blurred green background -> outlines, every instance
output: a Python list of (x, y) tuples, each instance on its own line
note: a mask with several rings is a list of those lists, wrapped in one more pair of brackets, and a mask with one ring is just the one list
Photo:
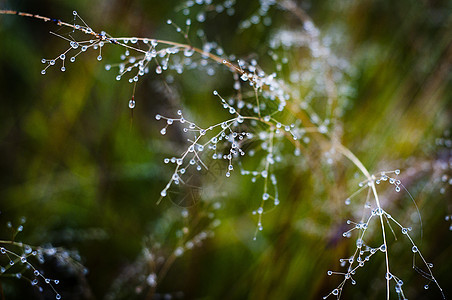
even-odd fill
[[(164, 80), (153, 72), (140, 80), (135, 96), (137, 104), (132, 116), (127, 104), (133, 88), (125, 79), (117, 82), (113, 71), (105, 71), (104, 64), (118, 62), (122, 50), (112, 46), (104, 47), (102, 62), (96, 61), (96, 51), (89, 51), (67, 65), (66, 73), (51, 67), (43, 77), (41, 59), (57, 57), (68, 44), (48, 32), (52, 31), (63, 34), (69, 31), (41, 21), (13, 16), (0, 16), (0, 232), (4, 240), (11, 236), (5, 222), (17, 224), (20, 217), (26, 217), (25, 230), (15, 239), (34, 245), (50, 244), (77, 251), (89, 271), (85, 278), (69, 274), (61, 268), (49, 267), (52, 276), (62, 280), (58, 290), (65, 299), (103, 299), (114, 287), (114, 283), (139, 256), (148, 237), (171, 253), (178, 241), (171, 224), (181, 223), (183, 207), (165, 200), (157, 206), (160, 192), (170, 178), (172, 170), (163, 164), (163, 158), (177, 154), (185, 138), (174, 131), (163, 137), (159, 133), (161, 126), (154, 118), (156, 113), (175, 116), (177, 109), (184, 108), (204, 126), (225, 116), (212, 95), (213, 89), (232, 94), (231, 74), (219, 68), (213, 78), (196, 69), (175, 75), (169, 92)], [(340, 124), (344, 142), (371, 171), (400, 168), (405, 184), (417, 201), (423, 220), (423, 237), (420, 241), (416, 209), (406, 194), (386, 193), (388, 211), (405, 224), (414, 224), (414, 238), (428, 260), (434, 263), (434, 273), (449, 298), (452, 294), (450, 222), (443, 220), (451, 214), (450, 187), (441, 177), (450, 175), (450, 148), (434, 144), (451, 126), (452, 3), (448, 1), (309, 1), (297, 3), (311, 16), (321, 32), (338, 32), (340, 43), (332, 47), (338, 56), (348, 60), (355, 72), (346, 79), (352, 94), (343, 103), (344, 112)], [(349, 257), (354, 248), (354, 241), (340, 237), (348, 228), (345, 223), (362, 204), (346, 208), (343, 200), (353, 192), (359, 181), (351, 164), (344, 160), (332, 168), (325, 166), (319, 153), (313, 149), (299, 159), (289, 155), (278, 171), (281, 206), (264, 216), (264, 230), (253, 242), (256, 220), (251, 213), (259, 205), (262, 189), (237, 173), (232, 179), (212, 178), (210, 184), (215, 191), (203, 190), (200, 199), (222, 203), (216, 217), (222, 222), (213, 237), (175, 261), (156, 292), (186, 299), (321, 299), (340, 283), (340, 277), (327, 277), (326, 270), (339, 270), (339, 258)], [(186, 19), (178, 10), (181, 1), (85, 1), (43, 1), (2, 1), (1, 9), (21, 10), (71, 22), (73, 9), (95, 30), (104, 30), (115, 36), (143, 36), (184, 42), (183, 38), (165, 21), (169, 18), (182, 25)], [(258, 59), (266, 72), (271, 74), (276, 66), (267, 56), (267, 42), (278, 28), (302, 29), (290, 14), (272, 9), (273, 25), (267, 28), (261, 24), (244, 31), (238, 30), (238, 22), (251, 15), (258, 5), (252, 1), (238, 2), (234, 17), (209, 15), (204, 26), (208, 39), (221, 45), (227, 54)], [(397, 244), (389, 233), (394, 273), (405, 280), (405, 294), (410, 299), (441, 299), (433, 283), (427, 292), (421, 287), (428, 282), (412, 269), (411, 246), (398, 234)], [(385, 296), (384, 257), (378, 256), (356, 275), (357, 285), (344, 288), (343, 299), (381, 299)], [(26, 281), (0, 277), (6, 299), (30, 299), (53, 298), (52, 292), (38, 293)], [(189, 207), (190, 214), (199, 215), (207, 207), (197, 204)], [(146, 299), (131, 288), (132, 292), (122, 299)]]

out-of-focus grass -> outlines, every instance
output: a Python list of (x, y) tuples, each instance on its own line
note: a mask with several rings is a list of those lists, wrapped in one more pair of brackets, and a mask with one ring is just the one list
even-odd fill
[[(28, 221), (20, 238), (30, 243), (48, 243), (78, 249), (89, 271), (87, 281), (95, 299), (103, 298), (124, 266), (133, 261), (141, 250), (143, 237), (161, 230), (155, 224), (174, 205), (167, 201), (157, 206), (159, 192), (170, 175), (161, 160), (168, 155), (167, 141), (157, 134), (161, 128), (154, 120), (155, 112), (173, 113), (184, 104), (196, 118), (217, 119), (220, 109), (210, 97), (213, 89), (230, 89), (228, 75), (220, 71), (216, 77), (209, 79), (193, 70), (175, 79), (180, 98), (168, 96), (160, 78), (152, 74), (139, 84), (136, 96), (137, 104), (133, 117), (127, 107), (132, 88), (126, 81), (116, 82), (112, 71), (106, 72), (93, 53), (83, 55), (63, 73), (53, 69), (40, 76), (41, 58), (56, 56), (65, 47), (62, 41), (46, 32), (61, 30), (52, 24), (11, 16), (0, 16), (0, 99), (0, 177), (0, 225), (25, 215)], [(434, 142), (450, 124), (451, 66), (452, 61), (450, 4), (445, 1), (412, 3), (408, 1), (369, 1), (355, 2), (315, 1), (307, 10), (321, 30), (343, 27), (344, 40), (337, 54), (347, 58), (357, 72), (349, 81), (354, 92), (343, 115), (343, 141), (371, 170), (419, 168), (419, 175), (410, 178), (407, 187), (414, 195), (424, 220), (423, 241), (415, 234), (425, 256), (435, 264), (434, 273), (450, 297), (450, 233), (444, 220), (450, 200), (431, 185), (433, 179), (421, 169), (420, 162), (437, 160)], [(218, 299), (320, 299), (338, 284), (337, 278), (326, 276), (326, 270), (339, 268), (338, 258), (348, 257), (355, 246), (341, 237), (346, 219), (353, 215), (355, 206), (345, 207), (343, 202), (360, 180), (353, 177), (356, 170), (344, 160), (332, 169), (323, 167), (318, 154), (312, 153), (278, 171), (281, 206), (264, 216), (264, 230), (254, 242), (255, 221), (250, 212), (258, 206), (261, 190), (244, 178), (218, 179), (216, 200), (222, 202), (221, 224), (214, 238), (177, 261), (162, 284), (160, 292), (183, 291), (187, 298)], [(19, 8), (15, 2), (5, 3), (7, 7), (70, 20), (75, 8), (91, 26), (117, 35), (161, 37), (180, 40), (180, 36), (164, 25), (177, 1), (88, 2), (84, 1), (22, 1)], [(261, 27), (247, 33), (229, 32), (236, 18), (212, 20), (206, 34), (230, 52), (263, 54), (262, 45), (272, 32)], [(433, 285), (428, 292), (423, 290), (425, 280), (411, 268), (410, 247), (398, 233), (399, 242), (394, 244), (392, 235), (388, 235), (395, 272), (406, 281), (406, 293), (409, 299), (439, 298), (439, 294)], [(384, 257), (378, 257), (356, 275), (357, 286), (346, 286), (344, 299), (380, 299), (385, 296)], [(386, 197), (404, 223), (417, 223), (415, 208), (405, 194)], [(32, 289), (17, 281), (1, 279), (8, 300), (32, 297)], [(104, 62), (119, 61), (119, 49), (104, 49)], [(302, 169), (307, 162), (319, 168), (315, 170)], [(71, 283), (63, 283), (61, 288), (64, 295)], [(175, 237), (167, 237), (161, 244), (172, 243)], [(97, 228), (102, 234), (86, 234)], [(248, 7), (244, 7), (238, 14), (246, 15)]]

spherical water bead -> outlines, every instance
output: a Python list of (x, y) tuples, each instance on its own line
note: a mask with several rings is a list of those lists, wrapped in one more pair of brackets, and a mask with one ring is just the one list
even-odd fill
[(201, 23), (205, 21), (205, 14), (203, 12), (199, 13), (196, 17), (197, 21)]
[(391, 280), (393, 277), (394, 276), (390, 273), (386, 273), (385, 277), (387, 280)]
[(333, 273), (330, 269), (328, 272), (327, 270), (327, 275), (331, 276)]
[(166, 128), (164, 128), (159, 132), (163, 135), (167, 134), (166, 133)]
[(28, 245), (25, 245), (24, 249), (24, 253), (26, 254), (30, 254), (32, 252), (32, 248)]
[(257, 209), (257, 213), (260, 214), (264, 213), (263, 212), (263, 208), (261, 207), (260, 207)]
[(174, 252), (175, 256), (180, 256), (184, 253), (184, 249), (182, 247), (178, 247)]
[(62, 68), (61, 66), (61, 71), (64, 72), (65, 72), (66, 68), (63, 66)]
[(56, 294), (55, 298), (58, 300), (62, 299), (61, 298), (61, 295), (60, 294)]
[(334, 289), (332, 292), (333, 295), (338, 295), (339, 294), (339, 290), (338, 289)]
[(42, 75), (46, 74), (46, 70), (42, 70), (41, 73)]
[(400, 170), (398, 169), (394, 171), (396, 175), (399, 175), (400, 174)]
[(71, 41), (70, 44), (73, 49), (77, 49), (79, 46), (79, 44), (77, 42), (73, 41)]
[(117, 82), (118, 81), (121, 79), (121, 75), (117, 75), (116, 78)]
[(359, 249), (362, 248), (363, 244), (363, 243), (362, 239), (357, 239), (356, 243), (356, 247)]
[(188, 48), (187, 47), (184, 51), (184, 56), (187, 57), (191, 57), (194, 53), (195, 52), (194, 49)]
[(156, 276), (153, 272), (152, 274), (148, 275), (148, 277), (146, 279), (147, 284), (152, 287), (155, 287), (157, 283)]
[(46, 59), (42, 59), (41, 62), (41, 63), (45, 64), (46, 63)]
[(402, 228), (401, 232), (402, 230), (402, 234), (407, 234), (408, 233), (408, 229), (406, 228)]
[(162, 72), (162, 67), (161, 66), (157, 66), (156, 68), (156, 72), (157, 74), (161, 74)]
[(73, 13), (74, 17), (75, 16), (77, 15), (77, 11), (74, 10)]
[(400, 192), (400, 190), (401, 190), (399, 186), (396, 186), (395, 190), (396, 192)]
[(167, 195), (167, 191), (166, 190), (162, 190), (160, 194), (163, 198), (164, 197)]
[(130, 109), (131, 109), (135, 108), (136, 102), (132, 99), (130, 100), (128, 105)]
[(418, 248), (415, 246), (412, 247), (412, 252), (414, 253), (418, 252)]
[(427, 283), (425, 286), (424, 284), (424, 289), (427, 289), (425, 290), (429, 289), (429, 285)]
[(269, 199), (269, 194), (268, 193), (264, 193), (262, 197), (262, 198), (264, 201)]
[(225, 177), (230, 177), (230, 175), (231, 175), (229, 171), (228, 172), (227, 171), (225, 175), (227, 176)]
[(350, 205), (351, 201), (350, 198), (347, 198), (345, 201), (345, 205)]
[(386, 247), (383, 243), (383, 245), (381, 245), (379, 249), (381, 250), (379, 251), (385, 252), (386, 251)]
[(277, 198), (275, 198), (274, 203), (275, 206), (279, 205), (280, 203), (279, 199)]

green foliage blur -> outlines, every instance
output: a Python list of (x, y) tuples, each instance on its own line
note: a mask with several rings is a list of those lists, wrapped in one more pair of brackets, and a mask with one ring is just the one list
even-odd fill
[[(69, 30), (34, 19), (0, 15), (0, 239), (11, 238), (6, 222), (17, 223), (20, 217), (26, 217), (25, 229), (15, 239), (33, 245), (51, 245), (77, 251), (89, 271), (86, 277), (68, 276), (62, 268), (49, 266), (48, 274), (62, 281), (57, 288), (65, 299), (104, 299), (113, 289), (115, 280), (124, 274), (142, 252), (144, 245), (158, 243), (170, 252), (178, 241), (168, 222), (182, 222), (181, 212), (187, 207), (191, 215), (198, 215), (204, 208), (201, 204), (203, 197), (222, 204), (216, 216), (221, 222), (213, 237), (176, 260), (157, 288), (157, 295), (169, 294), (178, 299), (321, 299), (340, 283), (340, 277), (327, 276), (327, 270), (339, 270), (339, 259), (348, 257), (355, 250), (354, 240), (341, 237), (347, 229), (346, 220), (354, 217), (363, 204), (359, 197), (350, 208), (343, 201), (355, 191), (360, 178), (355, 176), (357, 171), (346, 159), (330, 168), (324, 165), (320, 151), (308, 151), (296, 160), (293, 156), (277, 170), (281, 205), (264, 216), (264, 230), (253, 240), (257, 220), (251, 213), (259, 204), (262, 189), (236, 171), (229, 180), (223, 174), (209, 179), (213, 191), (206, 189), (192, 199), (181, 192), (179, 204), (165, 199), (157, 206), (160, 192), (173, 174), (163, 159), (179, 153), (185, 140), (175, 129), (165, 136), (159, 134), (162, 125), (153, 118), (158, 113), (175, 117), (177, 109), (185, 109), (203, 126), (224, 118), (224, 112), (212, 94), (213, 89), (231, 95), (233, 81), (229, 72), (218, 67), (214, 77), (197, 70), (188, 70), (181, 75), (175, 74), (169, 88), (162, 77), (152, 72), (139, 81), (135, 95), (136, 107), (132, 113), (128, 106), (133, 87), (126, 80), (116, 81), (114, 71), (105, 71), (104, 64), (117, 62), (123, 50), (113, 46), (103, 47), (103, 61), (97, 62), (95, 51), (88, 51), (66, 66), (66, 73), (51, 67), (43, 77), (41, 59), (57, 57), (68, 44), (48, 31), (64, 34)], [(416, 208), (406, 193), (388, 193), (387, 208), (406, 224), (413, 224), (413, 236), (428, 261), (434, 263), (433, 271), (448, 298), (452, 297), (451, 281), (452, 253), (450, 223), (444, 218), (452, 213), (450, 186), (440, 180), (443, 174), (424, 167), (450, 158), (450, 151), (443, 152), (435, 141), (451, 128), (452, 68), (452, 5), (450, 1), (324, 1), (299, 1), (321, 31), (336, 33), (343, 39), (333, 49), (350, 63), (355, 71), (348, 81), (352, 91), (341, 119), (342, 143), (351, 149), (371, 171), (399, 168), (406, 177), (405, 185), (417, 202), (423, 220), (422, 237)], [(186, 18), (179, 12), (180, 1), (125, 1), (43, 0), (0, 2), (0, 9), (11, 9), (38, 14), (71, 22), (73, 9), (95, 30), (104, 30), (114, 36), (141, 36), (184, 42), (184, 38), (165, 22), (169, 18), (182, 25)], [(267, 54), (269, 40), (279, 26), (301, 27), (285, 12), (278, 10), (271, 13), (275, 23), (269, 27), (260, 24), (241, 32), (237, 26), (239, 21), (249, 16), (258, 5), (252, 1), (238, 1), (236, 15), (207, 18), (205, 28), (208, 40), (217, 42), (229, 54), (256, 59), (269, 74), (276, 68)], [(425, 291), (427, 280), (413, 270), (411, 247), (400, 233), (389, 233), (391, 267), (405, 282), (405, 294), (410, 299), (440, 299), (440, 294), (433, 284)], [(381, 299), (385, 298), (384, 259), (380, 254), (356, 274), (357, 286), (346, 285), (342, 299)], [(38, 293), (27, 281), (0, 277), (3, 299), (54, 299), (52, 292)], [(147, 299), (131, 287), (130, 293), (120, 299)], [(195, 35), (197, 24), (190, 31)], [(194, 38), (194, 45), (202, 43)]]

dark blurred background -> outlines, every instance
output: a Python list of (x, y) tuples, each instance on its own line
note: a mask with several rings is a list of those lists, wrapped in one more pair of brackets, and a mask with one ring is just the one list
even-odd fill
[[(85, 277), (48, 264), (48, 275), (62, 280), (58, 288), (64, 299), (103, 299), (113, 288), (113, 284), (140, 255), (147, 236), (160, 237), (159, 243), (171, 249), (177, 242), (176, 235), (164, 232), (168, 213), (175, 223), (183, 206), (165, 200), (157, 206), (160, 192), (171, 176), (171, 169), (163, 163), (163, 158), (177, 154), (184, 138), (174, 131), (163, 137), (159, 133), (162, 125), (154, 119), (156, 113), (175, 116), (177, 109), (184, 108), (204, 126), (225, 116), (212, 95), (213, 89), (232, 94), (232, 79), (227, 70), (217, 69), (215, 76), (207, 76), (204, 71), (188, 70), (168, 84), (154, 72), (140, 79), (135, 95), (137, 105), (132, 114), (128, 107), (133, 87), (126, 80), (116, 81), (114, 71), (105, 71), (104, 64), (117, 62), (123, 50), (113, 46), (104, 46), (102, 63), (96, 60), (97, 52), (89, 51), (78, 57), (75, 63), (66, 62), (66, 73), (51, 67), (43, 77), (41, 59), (55, 57), (66, 49), (68, 43), (49, 33), (67, 34), (69, 30), (34, 19), (0, 15), (0, 232), (4, 241), (11, 237), (5, 222), (18, 223), (21, 217), (26, 217), (25, 229), (15, 239), (33, 245), (50, 245), (78, 251), (82, 263), (89, 271)], [(321, 32), (338, 32), (340, 43), (331, 47), (337, 55), (348, 60), (354, 71), (347, 80), (352, 93), (343, 104), (344, 110), (340, 125), (343, 132), (343, 141), (372, 171), (401, 168), (403, 181), (418, 203), (423, 222), (423, 237), (421, 241), (416, 209), (406, 193), (386, 193), (387, 207), (403, 224), (414, 224), (414, 238), (426, 258), (435, 265), (433, 270), (447, 297), (451, 297), (451, 231), (445, 217), (452, 214), (450, 195), (450, 148), (437, 142), (451, 126), (452, 3), (448, 1), (325, 1), (297, 2), (313, 19)], [(339, 270), (339, 258), (349, 257), (354, 249), (354, 240), (342, 239), (342, 232), (348, 229), (345, 223), (362, 204), (346, 208), (342, 201), (354, 191), (360, 179), (354, 176), (356, 170), (347, 161), (333, 168), (325, 167), (320, 156), (313, 151), (296, 161), (291, 155), (278, 171), (281, 206), (264, 217), (264, 230), (253, 242), (256, 220), (251, 213), (259, 204), (261, 190), (237, 173), (229, 181), (222, 177), (212, 180), (215, 194), (203, 190), (201, 197), (222, 203), (218, 216), (222, 223), (215, 231), (215, 236), (175, 261), (156, 293), (189, 299), (318, 299), (326, 295), (340, 283), (340, 277), (327, 277), (327, 269)], [(184, 38), (165, 22), (169, 18), (182, 25), (186, 17), (180, 12), (181, 1), (83, 1), (24, 1), (0, 1), (0, 8), (24, 11), (72, 22), (74, 9), (96, 31), (104, 30), (114, 36), (142, 36), (184, 42)], [(239, 21), (250, 16), (259, 4), (252, 1), (238, 1), (234, 16), (208, 14), (205, 24), (194, 24), (191, 33), (204, 26), (208, 40), (218, 42), (227, 54), (258, 59), (268, 74), (276, 68), (267, 55), (269, 38), (280, 28), (302, 28), (287, 12), (271, 9), (272, 26), (257, 25), (248, 30), (238, 30)], [(412, 269), (411, 245), (399, 234), (396, 244), (392, 234), (388, 233), (394, 272), (405, 281), (405, 292), (408, 299), (441, 299), (440, 293), (433, 283), (427, 291), (423, 287), (428, 281)], [(357, 286), (345, 286), (343, 299), (381, 299), (385, 296), (384, 257), (377, 256), (356, 275)], [(27, 281), (0, 277), (5, 299), (49, 299), (55, 296), (50, 292), (38, 293)], [(123, 299), (145, 299), (143, 294), (132, 293)], [(195, 215), (199, 209), (194, 205), (189, 208)], [(308, 161), (319, 169), (306, 168)], [(195, 37), (194, 45), (202, 45)]]

